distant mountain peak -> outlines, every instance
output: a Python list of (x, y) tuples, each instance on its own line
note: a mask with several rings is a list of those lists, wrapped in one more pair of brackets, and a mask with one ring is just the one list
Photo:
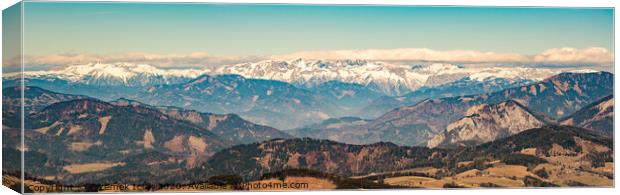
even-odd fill
[[(28, 71), (24, 72), (24, 77), (31, 78), (53, 78), (67, 80), (73, 82), (101, 85), (114, 85), (137, 86), (142, 86), (150, 84), (168, 84), (182, 82), (206, 73), (206, 70), (190, 69), (164, 69), (145, 64), (138, 64), (122, 62), (116, 63), (98, 63), (78, 64), (45, 71)], [(18, 73), (10, 73), (4, 76), (7, 78), (18, 78), (22, 75)]]
[[(30, 71), (24, 72), (24, 76), (30, 78), (49, 78), (62, 79), (74, 82), (106, 86), (122, 85), (127, 86), (140, 86), (183, 83), (206, 74), (215, 75), (239, 75), (245, 78), (274, 80), (306, 86), (315, 86), (328, 81), (336, 81), (359, 84), (389, 96), (401, 95), (423, 87), (439, 85), (466, 78), (482, 81), (497, 78), (502, 78), (516, 80), (540, 80), (567, 70), (539, 68), (498, 66), (491, 67), (466, 66), (453, 64), (437, 63), (418, 65), (400, 64), (360, 59), (338, 60), (320, 60), (299, 58), (290, 60), (277, 60), (273, 59), (220, 66), (216, 68), (194, 69), (165, 69), (150, 65), (123, 62), (113, 63), (98, 63), (78, 64), (45, 71)], [(16, 73), (5, 74), (5, 78), (19, 78), (22, 74)], [(578, 72), (592, 72), (592, 70), (574, 70)]]
[[(334, 80), (344, 82), (359, 84), (381, 92), (387, 95), (400, 95), (417, 89), (421, 87), (439, 85), (466, 78), (482, 81), (497, 78), (516, 80), (533, 80), (538, 81), (567, 70), (523, 67), (508, 67), (504, 66), (494, 67), (479, 67), (437, 63), (421, 65), (394, 64), (380, 61), (356, 60), (311, 60), (302, 58), (291, 60), (268, 60), (221, 66), (209, 73), (214, 74), (237, 74), (249, 78), (255, 78), (276, 80), (310, 86), (314, 86)], [(580, 70), (576, 72), (587, 72), (592, 70)]]

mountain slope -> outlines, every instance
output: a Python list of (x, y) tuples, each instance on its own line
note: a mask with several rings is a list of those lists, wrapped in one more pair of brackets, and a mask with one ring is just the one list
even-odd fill
[(535, 83), (503, 90), (487, 94), (460, 96), (436, 99), (428, 99), (411, 106), (397, 108), (366, 124), (353, 127), (346, 127), (340, 130), (347, 140), (335, 140), (356, 144), (371, 143), (381, 141), (389, 141), (401, 145), (417, 145), (424, 144), (430, 139), (444, 130), (451, 123), (464, 117), (468, 109), (474, 106), (482, 104), (497, 104), (504, 101), (513, 100), (526, 107), (531, 111), (535, 113), (557, 119), (565, 116), (597, 100), (610, 94), (613, 89), (613, 74), (605, 72), (595, 73), (563, 73)]
[[(613, 143), (612, 139), (578, 128), (563, 126), (545, 126), (540, 128), (529, 129), (516, 134), (477, 146), (452, 149), (431, 149), (423, 147), (411, 147), (399, 146), (389, 143), (380, 143), (364, 145), (353, 145), (324, 140), (305, 139), (272, 140), (261, 143), (235, 146), (217, 153), (214, 157), (202, 166), (191, 171), (196, 175), (185, 177), (207, 177), (212, 174), (238, 175), (247, 179), (254, 179), (259, 178), (266, 173), (290, 169), (307, 169), (345, 176), (359, 176), (366, 175), (382, 177), (389, 177), (390, 173), (396, 173), (400, 170), (410, 170), (417, 167), (424, 167), (439, 170), (440, 174), (435, 177), (451, 177), (471, 169), (479, 169), (524, 166), (524, 171), (529, 165), (534, 169), (541, 169), (541, 167), (565, 167), (559, 173), (567, 175), (574, 174), (591, 174), (598, 167), (613, 160), (609, 158), (613, 153)], [(558, 179), (552, 182), (565, 186), (570, 184), (569, 180)], [(566, 166), (575, 162), (581, 162), (583, 167)], [(524, 175), (533, 175), (534, 170), (530, 173), (526, 170)], [(500, 174), (491, 177), (502, 177)], [(463, 165), (471, 161), (471, 165)], [(533, 150), (535, 153), (524, 152)]]
[[(245, 120), (234, 114), (219, 115), (210, 113), (204, 113), (172, 107), (152, 106), (135, 101), (124, 99), (120, 99), (110, 103), (117, 106), (132, 106), (136, 112), (142, 111), (149, 112), (155, 110), (167, 115), (175, 119), (192, 123), (217, 134), (221, 138), (225, 141), (231, 144), (240, 144), (263, 141), (276, 138), (290, 138), (291, 136), (281, 131), (267, 126), (257, 125)], [(24, 106), (26, 116), (35, 114), (51, 104), (78, 99), (92, 99), (87, 96), (66, 94), (58, 93), (37, 87), (27, 86), (24, 91)], [(21, 97), (20, 87), (8, 87), (3, 89), (3, 110), (4, 124), (11, 126), (18, 126), (19, 122), (19, 109)]]
[[(201, 182), (213, 176), (241, 176), (245, 181), (263, 178), (265, 174), (294, 169), (309, 169), (345, 177), (355, 176), (368, 179), (398, 177), (402, 175), (406, 176), (415, 168), (438, 171), (432, 176), (412, 174), (421, 177), (433, 177), (438, 180), (450, 179), (471, 172), (477, 172), (479, 176), (515, 180), (523, 185), (528, 185), (528, 177), (562, 186), (575, 185), (577, 181), (584, 184), (597, 185), (596, 181), (604, 180), (608, 174), (602, 168), (613, 161), (613, 139), (584, 129), (565, 126), (544, 126), (544, 127), (527, 130), (514, 135), (476, 146), (453, 149), (431, 149), (424, 147), (411, 147), (399, 146), (389, 143), (379, 143), (364, 145), (350, 145), (327, 140), (301, 139), (292, 139), (286, 140), (278, 139), (257, 143), (234, 146), (216, 153), (205, 163), (190, 169), (152, 163), (170, 158), (160, 153), (143, 153), (124, 157), (126, 164), (92, 173), (66, 174), (56, 180), (63, 184), (78, 184), (82, 182), (97, 184), (122, 183), (168, 183), (183, 184)], [(27, 171), (44, 171), (48, 173), (57, 171), (57, 167), (70, 164), (65, 157), (62, 161), (47, 159), (37, 150), (28, 150), (29, 163)], [(18, 139), (10, 139), (3, 147), (15, 145)], [(149, 166), (135, 166), (136, 162), (149, 163)], [(32, 138), (34, 131), (27, 131), (27, 140)], [(49, 148), (62, 149), (56, 145), (48, 145)], [(3, 131), (4, 137), (14, 131)], [(66, 157), (70, 152), (56, 154)], [(547, 176), (537, 176), (542, 170)], [(39, 169), (29, 169), (34, 166)]]
[[(26, 160), (29, 162), (24, 169), (31, 177), (41, 178), (47, 175), (56, 175), (55, 181), (67, 184), (79, 184), (85, 182), (112, 183), (120, 181), (130, 183), (160, 182), (172, 177), (186, 173), (187, 169), (201, 165), (216, 152), (236, 144), (251, 143), (276, 138), (291, 138), (291, 136), (276, 129), (251, 123), (234, 114), (220, 115), (170, 107), (157, 107), (130, 100), (122, 99), (109, 103), (87, 97), (64, 101), (51, 104), (40, 111), (26, 116), (24, 135), (26, 147)], [(21, 131), (18, 124), (3, 124), (3, 151), (16, 151), (19, 155)], [(20, 168), (7, 164), (7, 171), (13, 172)], [(31, 87), (26, 94), (42, 91)]]
[(110, 103), (119, 106), (127, 106), (137, 108), (142, 107), (157, 110), (177, 120), (181, 120), (191, 123), (208, 130), (214, 133), (220, 137), (220, 139), (232, 145), (252, 143), (278, 138), (293, 138), (289, 135), (274, 128), (255, 124), (245, 120), (235, 114), (222, 114), (204, 113), (175, 107), (153, 106), (148, 105), (135, 101), (124, 99), (120, 99)]
[(527, 154), (541, 157), (546, 156), (550, 157), (557, 156), (571, 156), (575, 157), (575, 154), (581, 154), (576, 156), (579, 159), (590, 161), (602, 159), (592, 159), (592, 155), (599, 155), (601, 154), (613, 156), (613, 138), (601, 134), (575, 127), (550, 125), (527, 130), (520, 133), (476, 146), (462, 149), (453, 157), (458, 161), (472, 160), (475, 156), (490, 156), (496, 158), (506, 157), (518, 153), (528, 153), (523, 149), (534, 148), (536, 152)]
[[(23, 91), (24, 93), (23, 103), (24, 109), (24, 115), (27, 116), (42, 110), (42, 109), (51, 104), (64, 101), (87, 98), (86, 96), (65, 94), (55, 92), (32, 86), (25, 86)], [(18, 126), (21, 120), (21, 112), (20, 112), (22, 103), (21, 92), (22, 87), (18, 86), (7, 87), (2, 90), (2, 99), (3, 125)]]
[(427, 166), (440, 162), (442, 157), (445, 153), (441, 150), (433, 150), (421, 147), (400, 147), (391, 143), (378, 143), (367, 145), (351, 145), (325, 140), (305, 139), (273, 140), (260, 143), (236, 146), (222, 151), (214, 155), (212, 159), (193, 173), (210, 174), (238, 174), (249, 179), (257, 178), (266, 173), (295, 168), (303, 168), (346, 176), (366, 174), (370, 172), (379, 172), (403, 169), (418, 166)]
[[(247, 63), (223, 66), (215, 70), (171, 69), (162, 69), (147, 65), (126, 63), (104, 64), (100, 63), (68, 66), (62, 69), (24, 73), (26, 84), (43, 88), (62, 93), (85, 95), (106, 101), (111, 101), (121, 98), (135, 99), (149, 104), (161, 106), (174, 106), (221, 114), (236, 113), (248, 120), (282, 129), (290, 129), (319, 122), (326, 119), (348, 116), (367, 118), (375, 118), (395, 107), (414, 104), (425, 98), (432, 98), (481, 93), (502, 89), (525, 81), (538, 80), (564, 70), (503, 67), (494, 68), (458, 66), (449, 64), (404, 65), (358, 60), (327, 61), (298, 59), (287, 61), (268, 60), (255, 63)], [(16, 75), (9, 75), (3, 78), (3, 86), (18, 86), (19, 80), (13, 79)], [(417, 89), (421, 89), (406, 96), (392, 98), (387, 96), (375, 101), (381, 95), (403, 94)], [(199, 87), (188, 87), (197, 81), (204, 81)], [(228, 74), (239, 74), (242, 76), (234, 76)], [(213, 76), (203, 75), (207, 72)]]
[(434, 86), (424, 86), (414, 91), (401, 96), (384, 96), (373, 101), (360, 112), (359, 116), (370, 118), (376, 118), (395, 108), (412, 105), (417, 103), (426, 99), (435, 99), (449, 97), (471, 95), (489, 93), (509, 88), (520, 86), (534, 82), (533, 80), (498, 78), (488, 78), (481, 81), (468, 77), (456, 81)]
[(522, 131), (542, 126), (546, 124), (545, 120), (535, 115), (529, 111), (525, 107), (514, 101), (508, 101), (493, 105), (483, 104), (471, 107), (466, 112), (466, 116), (448, 125), (446, 130), (429, 140), (427, 146), (432, 148), (438, 146), (447, 147), (457, 145), (476, 145), (512, 135), (516, 134)]
[[(121, 98), (137, 94), (144, 89), (142, 86), (127, 86), (123, 85), (105, 86), (75, 82), (58, 78), (44, 78), (32, 77), (32, 78), (23, 78), (24, 85), (29, 86), (38, 87), (59, 93), (69, 94), (82, 95), (99, 99), (106, 101), (110, 101)], [(22, 79), (17, 79), (3, 78), (3, 87), (14, 87), (21, 86)]]
[(337, 108), (329, 100), (325, 100), (310, 91), (298, 88), (290, 84), (278, 81), (254, 79), (249, 79), (236, 75), (221, 75), (215, 77), (204, 75), (187, 83), (172, 85), (151, 86), (143, 93), (131, 98), (153, 105), (160, 105), (173, 106), (200, 111), (218, 113), (235, 113), (251, 121), (282, 129), (291, 128), (328, 118), (330, 113), (334, 113)]
[(383, 95), (381, 93), (359, 84), (347, 83), (336, 81), (328, 81), (315, 86), (307, 87), (308, 90), (312, 91), (322, 98), (329, 100), (338, 108), (332, 116), (347, 116), (361, 112), (364, 112), (364, 108), (376, 99)]
[(192, 152), (191, 147), (184, 151), (173, 147), (165, 146), (165, 142), (176, 138), (183, 142), (192, 137), (199, 138), (196, 143), (201, 142), (207, 144), (201, 146), (199, 150), (207, 154), (221, 149), (231, 144), (221, 141), (218, 136), (193, 124), (172, 118), (158, 111), (144, 107), (138, 107), (118, 106), (94, 99), (79, 99), (52, 104), (39, 113), (28, 117), (27, 129), (32, 129), (43, 134), (59, 136), (67, 141), (96, 142), (101, 140), (108, 150), (116, 147), (116, 153), (126, 147), (133, 150), (141, 147), (145, 149), (158, 149), (183, 152)]
[[(87, 98), (86, 96), (59, 93), (47, 90), (39, 87), (33, 86), (26, 86), (23, 88), (24, 94), (24, 107), (26, 115), (36, 112), (41, 111), (45, 107), (51, 104), (64, 101)], [(3, 110), (15, 110), (14, 108), (20, 106), (21, 96), (22, 87), (7, 87), (2, 90), (3, 99)]]
[[(39, 87), (62, 93), (84, 95), (107, 101), (112, 101), (124, 98), (137, 100), (159, 106), (174, 106), (207, 112), (223, 114), (232, 113), (240, 114), (245, 118), (263, 124), (268, 124), (282, 128), (292, 128), (317, 122), (332, 117), (348, 116), (357, 113), (374, 99), (380, 96), (380, 94), (363, 86), (356, 84), (333, 81), (310, 87), (298, 86), (282, 82), (257, 79), (247, 79), (234, 75), (223, 75), (212, 77), (204, 74), (202, 78), (210, 78), (211, 82), (204, 80), (202, 85), (192, 88), (196, 91), (184, 90), (190, 85), (188, 81), (180, 84), (147, 86), (128, 86), (124, 85), (102, 86), (77, 82), (54, 78), (24, 78), (26, 85)], [(9, 86), (20, 86), (21, 80), (5, 80), (2, 85)], [(308, 111), (296, 113), (294, 117), (289, 114), (299, 110)], [(154, 93), (163, 99), (151, 97)], [(213, 91), (222, 97), (214, 97)], [(279, 120), (279, 118), (287, 118), (287, 120)]]
[[(222, 149), (229, 147), (231, 143), (223, 140), (217, 135), (206, 129), (188, 122), (175, 119), (159, 111), (143, 107), (118, 106), (94, 99), (87, 98), (61, 102), (50, 105), (41, 111), (26, 118), (24, 136), (27, 150), (33, 153), (25, 157), (33, 162), (40, 162), (24, 168), (32, 176), (41, 177), (48, 175), (56, 175), (58, 180), (71, 183), (78, 182), (91, 178), (101, 178), (108, 175), (113, 175), (120, 170), (125, 170), (136, 174), (125, 180), (139, 179), (146, 182), (151, 177), (161, 174), (169, 174), (183, 168), (190, 168), (201, 164), (207, 160), (209, 156)], [(3, 144), (3, 147), (15, 149), (19, 148), (19, 127), (5, 126), (2, 133), (6, 130), (9, 143)], [(93, 166), (102, 168), (92, 170), (88, 168)]]
[(406, 129), (411, 129), (407, 126), (414, 124), (423, 124), (429, 127), (420, 129), (430, 135), (435, 134), (446, 128), (448, 124), (461, 118), (470, 107), (484, 103), (489, 104), (496, 104), (503, 101), (509, 100), (513, 100), (525, 106), (531, 111), (553, 118), (561, 118), (579, 109), (588, 104), (608, 95), (613, 88), (613, 74), (605, 72), (600, 72), (596, 73), (563, 73), (536, 83), (508, 89), (488, 94), (475, 95), (444, 98), (424, 101), (412, 106), (403, 107), (387, 113), (367, 125), (367, 128), (381, 131), (389, 128)]
[(613, 130), (614, 100), (613, 95), (605, 97), (600, 100), (589, 105), (576, 112), (565, 118), (559, 120), (561, 124), (575, 126), (593, 130), (609, 135), (613, 135)]
[(347, 140), (342, 135), (340, 129), (347, 127), (357, 126), (365, 124), (371, 120), (354, 117), (343, 117), (341, 118), (333, 118), (325, 120), (320, 123), (310, 125), (295, 129), (289, 130), (287, 132), (297, 137), (309, 137), (317, 139), (342, 140)]

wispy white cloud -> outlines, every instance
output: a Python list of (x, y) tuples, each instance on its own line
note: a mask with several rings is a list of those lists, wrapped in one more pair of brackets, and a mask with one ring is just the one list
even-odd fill
[[(378, 49), (350, 50), (305, 51), (273, 56), (227, 56), (213, 55), (207, 52), (195, 52), (187, 54), (160, 54), (137, 52), (108, 55), (80, 54), (60, 54), (40, 56), (25, 56), (25, 64), (29, 66), (38, 66), (51, 67), (99, 62), (104, 63), (111, 63), (122, 62), (148, 64), (166, 68), (204, 68), (222, 65), (257, 61), (267, 59), (286, 60), (299, 58), (332, 60), (353, 59), (359, 59), (383, 61), (418, 62), (433, 62), (475, 64), (517, 64), (533, 66), (603, 66), (610, 67), (614, 60), (614, 53), (604, 48), (591, 47), (582, 49), (570, 48), (553, 48), (534, 55), (527, 55), (512, 53), (485, 52), (472, 50), (457, 50), (441, 51), (423, 48)], [(4, 59), (3, 67), (18, 67), (20, 58)]]
[(577, 64), (600, 65), (613, 63), (613, 53), (604, 48), (593, 47), (584, 49), (566, 48), (554, 48), (535, 55), (527, 55), (511, 53), (506, 53), (484, 52), (472, 50), (460, 50), (440, 51), (424, 48), (377, 49), (355, 50), (306, 51), (280, 55), (275, 55), (270, 58), (274, 59), (292, 59), (296, 58), (319, 59), (337, 60), (342, 59), (360, 59), (390, 61), (421, 61), (436, 62), (459, 63), (513, 63), (538, 65), (543, 64), (548, 65)]
[[(264, 58), (253, 56), (220, 56), (212, 55), (207, 52), (195, 52), (187, 54), (160, 54), (137, 52), (133, 52), (127, 53), (106, 55), (84, 54), (59, 54), (39, 56), (25, 56), (24, 60), (24, 64), (31, 66), (39, 66), (44, 65), (48, 67), (61, 66), (99, 62), (104, 63), (110, 63), (123, 62), (145, 64), (153, 65), (164, 68), (197, 67), (203, 68), (211, 66), (215, 66), (225, 64), (231, 64), (243, 62), (260, 60)], [(4, 60), (3, 65), (5, 67), (15, 67), (20, 65), (20, 58), (13, 58)]]
[(532, 57), (532, 62), (555, 64), (612, 64), (614, 60), (614, 54), (608, 50), (604, 48), (594, 47), (589, 48), (580, 49), (570, 48), (555, 48), (547, 50), (539, 54)]
[(290, 59), (297, 58), (320, 59), (336, 60), (341, 59), (359, 59), (374, 60), (397, 61), (426, 61), (449, 62), (488, 62), (493, 61), (497, 62), (514, 61), (521, 61), (525, 60), (524, 56), (517, 54), (505, 54), (490, 52), (483, 52), (471, 50), (462, 50), (440, 51), (424, 48), (401, 48), (399, 49), (378, 49), (356, 50), (342, 50), (320, 51), (311, 51), (299, 52), (288, 54), (271, 56), (275, 59)]

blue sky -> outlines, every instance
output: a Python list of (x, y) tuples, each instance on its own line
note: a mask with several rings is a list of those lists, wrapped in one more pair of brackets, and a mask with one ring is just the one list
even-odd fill
[(269, 5), (166, 4), (92, 3), (39, 3), (26, 3), (26, 52), (34, 56), (58, 53), (83, 53), (106, 54), (124, 52), (180, 53), (206, 51), (215, 55), (269, 55), (311, 50), (355, 49), (428, 48), (439, 50), (471, 50), (527, 54), (535, 54), (550, 48), (567, 47), (579, 48), (592, 47), (601, 47), (613, 50), (613, 9), (531, 8), (457, 7), (375, 6)]
[[(25, 62), (31, 69), (46, 69), (70, 64), (100, 62), (122, 62), (145, 63), (162, 67), (200, 67), (270, 59), (310, 58), (315, 59), (360, 59), (394, 61), (406, 63), (417, 62), (474, 63), (529, 65), (605, 65), (608, 70), (613, 66), (613, 8), (546, 8), (478, 7), (367, 6), (244, 4), (195, 4), (125, 3), (26, 2), (24, 10), (24, 40)], [(20, 24), (15, 10), (8, 9), (3, 11), (3, 27), (6, 31), (5, 45), (16, 45), (18, 38), (9, 38), (20, 34), (15, 27)], [(20, 63), (15, 52), (3, 52), (3, 67), (18, 67)]]

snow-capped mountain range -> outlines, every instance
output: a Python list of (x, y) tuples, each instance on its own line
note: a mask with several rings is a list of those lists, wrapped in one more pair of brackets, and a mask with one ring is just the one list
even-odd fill
[[(144, 64), (122, 63), (102, 64), (104, 63), (88, 63), (90, 64), (73, 65), (64, 67), (60, 69), (56, 69), (43, 71), (28, 71), (24, 72), (24, 77), (29, 78), (46, 78), (61, 79), (73, 82), (97, 85), (114, 85), (137, 86), (141, 86), (161, 84), (171, 84), (188, 81), (208, 72), (206, 70), (192, 69), (163, 69), (153, 66)], [(3, 75), (7, 78), (15, 78), (20, 76), (19, 72)]]
[[(217, 75), (224, 74), (236, 74), (249, 78), (277, 80), (308, 87), (316, 86), (329, 81), (336, 81), (359, 84), (387, 95), (401, 95), (424, 86), (435, 86), (466, 78), (482, 81), (494, 78), (501, 78), (519, 80), (530, 80), (537, 81), (568, 70), (518, 67), (468, 67), (449, 64), (409, 65), (400, 65), (377, 61), (355, 60), (341, 60), (333, 61), (297, 59), (288, 61), (276, 60), (266, 60), (257, 62), (226, 65), (212, 69), (164, 69), (149, 65), (142, 64), (120, 63), (107, 64), (95, 63), (68, 66), (64, 68), (44, 71), (32, 71), (24, 72), (24, 76), (28, 78), (57, 78), (80, 83), (100, 85), (115, 85), (140, 86), (186, 82), (203, 74)], [(19, 73), (6, 74), (7, 78), (18, 77)], [(595, 70), (572, 70), (569, 72), (592, 72)]]
[[(234, 65), (224, 66), (210, 72), (214, 74), (238, 74), (245, 77), (278, 80), (291, 83), (307, 85), (315, 85), (332, 80), (360, 84), (377, 90), (388, 95), (400, 95), (414, 90), (424, 86), (434, 86), (462, 79), (468, 77), (474, 80), (482, 81), (493, 78), (503, 78), (517, 80), (529, 80), (538, 81), (567, 70), (533, 68), (515, 67), (466, 67), (450, 64), (410, 65), (400, 65), (383, 62), (360, 60), (341, 60), (333, 61), (297, 59), (288, 61), (268, 60), (252, 63), (243, 63)], [(576, 72), (593, 72), (593, 70), (579, 70)]]

